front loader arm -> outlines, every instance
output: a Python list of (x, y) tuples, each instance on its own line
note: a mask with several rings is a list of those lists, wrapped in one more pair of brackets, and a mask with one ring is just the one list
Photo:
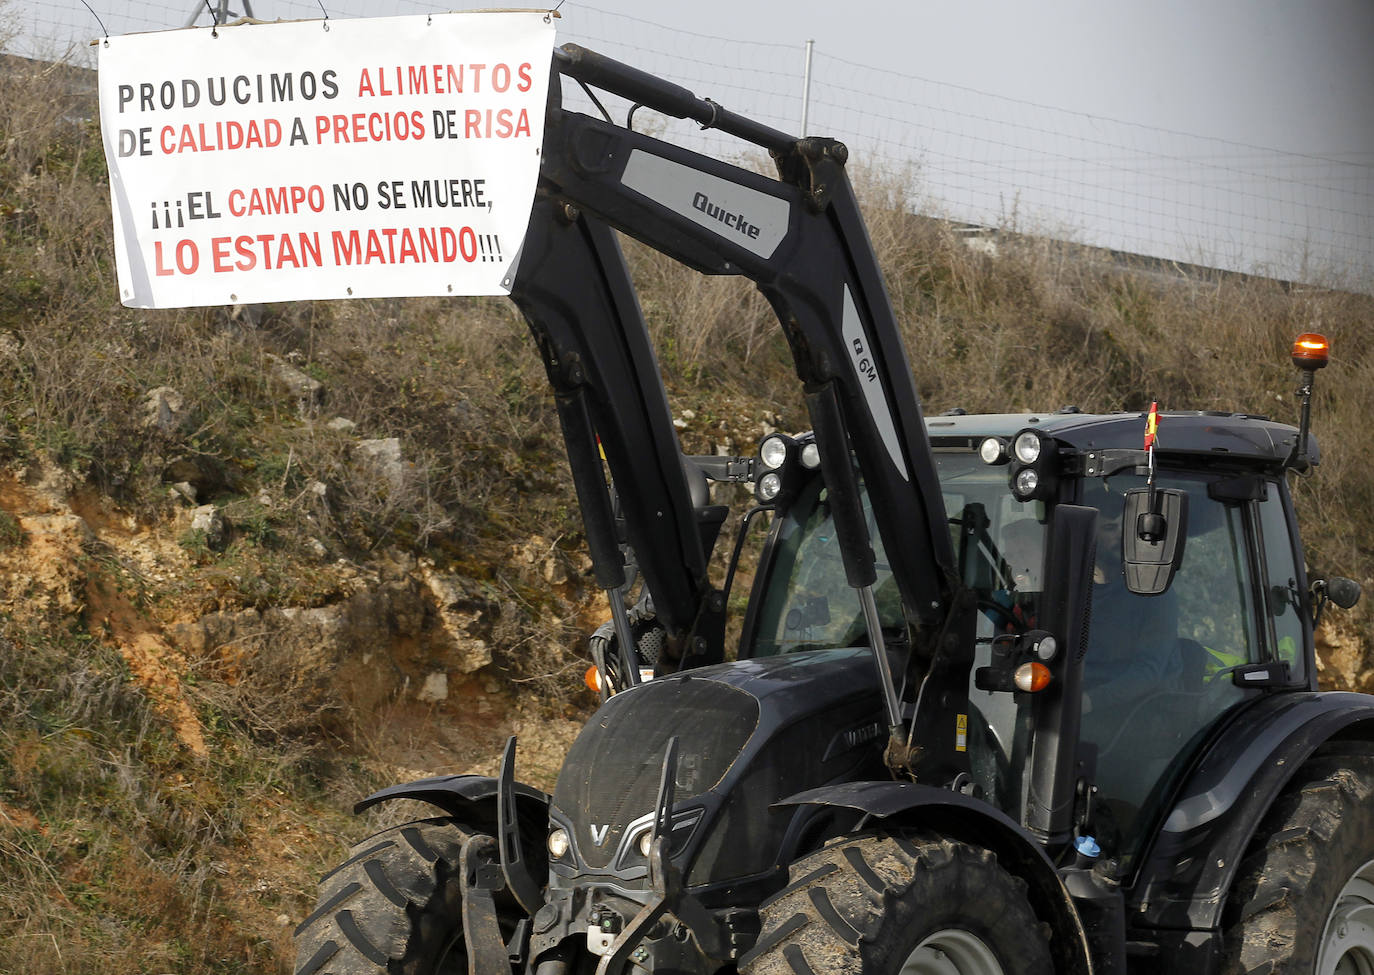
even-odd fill
[[(968, 678), (973, 659), (974, 613), (959, 584), (943, 500), (916, 390), (871, 243), (844, 167), (848, 150), (831, 139), (798, 139), (740, 116), (677, 86), (574, 45), (556, 49), (537, 197), (578, 208), (703, 273), (743, 275), (755, 282), (783, 326), (805, 393), (847, 580), (859, 599), (879, 679), (889, 731), (887, 762), (895, 770), (935, 784), (964, 781), (969, 761), (960, 731), (966, 718)], [(562, 78), (598, 87), (674, 117), (690, 118), (770, 150), (779, 178), (770, 178), (561, 107)], [(917, 681), (905, 703), (893, 675), (874, 587), (877, 576), (870, 524), (878, 530), (909, 626), (901, 637), (912, 642), (906, 673)]]
[(626, 580), (600, 453), (604, 451), (635, 558), (654, 601), (656, 617), (668, 630), (673, 656), (693, 665), (718, 661), (723, 656), (723, 608), (707, 577), (707, 558), (667, 398), (632, 284), (612, 231), (602, 223), (579, 215), (575, 209), (544, 197), (535, 203), (511, 294), (525, 316), (541, 352), (554, 393), (598, 584), (607, 591), (618, 590)]
[(540, 195), (581, 206), (624, 232), (704, 273), (744, 275), (754, 281), (775, 310), (790, 344), (815, 427), (832, 502), (849, 509), (848, 517), (837, 510), (837, 527), (848, 535), (846, 571), (856, 588), (874, 581), (873, 556), (848, 457), (856, 457), (909, 619), (932, 628), (944, 623), (952, 607), (955, 586), (953, 550), (918, 398), (878, 266), (844, 168), (845, 148), (829, 139), (795, 139), (727, 111), (672, 84), (570, 44), (555, 52), (556, 74), (592, 84), (677, 117), (691, 117), (771, 150), (781, 178), (768, 178), (609, 123), (561, 109), (557, 88), (551, 95), (541, 166)]

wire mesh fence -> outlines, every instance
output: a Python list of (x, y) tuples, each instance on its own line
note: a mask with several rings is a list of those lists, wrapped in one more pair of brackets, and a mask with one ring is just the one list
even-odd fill
[[(1075, 112), (832, 57), (818, 43), (808, 73), (805, 48), (683, 31), (574, 1), (563, 6), (558, 36), (636, 65), (785, 131), (800, 131), (804, 115), (809, 133), (842, 139), (866, 174), (900, 185), (910, 208), (920, 212), (974, 225), (1042, 235), (1154, 258), (1374, 292), (1374, 156), (1295, 153)], [(397, 0), (383, 7), (374, 0), (125, 0), (30, 0), (24, 4), (0, 2), (0, 47), (11, 54), (95, 65), (90, 42), (105, 32), (115, 34), (209, 24), (215, 13), (268, 20), (438, 13), (453, 9), (453, 4)], [(715, 155), (765, 165), (761, 152), (690, 123), (638, 111), (634, 127)], [(602, 110), (575, 88), (564, 95), (580, 111)], [(604, 109), (623, 122), (632, 106), (603, 98)]]

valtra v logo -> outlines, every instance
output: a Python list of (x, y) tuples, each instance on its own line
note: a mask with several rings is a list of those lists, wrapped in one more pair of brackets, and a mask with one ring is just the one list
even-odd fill
[(605, 843), (610, 829), (610, 824), (601, 825), (593, 824), (589, 824), (589, 831), (593, 842), (595, 846), (600, 847)]

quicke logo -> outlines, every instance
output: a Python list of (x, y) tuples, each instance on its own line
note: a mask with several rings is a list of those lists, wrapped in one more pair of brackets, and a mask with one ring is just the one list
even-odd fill
[(712, 202), (704, 192), (696, 192), (693, 197), (692, 204), (693, 208), (720, 222), (730, 228), (751, 239), (757, 239), (760, 234), (760, 227), (747, 219), (743, 213), (732, 212)]

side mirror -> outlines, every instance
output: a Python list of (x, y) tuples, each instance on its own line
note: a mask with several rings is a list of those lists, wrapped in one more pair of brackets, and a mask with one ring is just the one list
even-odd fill
[(1343, 609), (1352, 608), (1358, 601), (1362, 592), (1360, 584), (1354, 580), (1343, 577), (1333, 576), (1313, 581), (1311, 588), (1311, 602), (1312, 624), (1315, 629), (1320, 623), (1323, 611), (1328, 601)]
[(1350, 609), (1357, 603), (1362, 593), (1361, 585), (1354, 580), (1343, 577), (1328, 577), (1325, 581), (1325, 589), (1327, 597), (1337, 606), (1343, 609)]
[(1125, 494), (1122, 524), (1122, 554), (1124, 578), (1129, 591), (1141, 595), (1159, 595), (1167, 591), (1182, 560), (1187, 530), (1187, 494), (1177, 489), (1134, 488)]

